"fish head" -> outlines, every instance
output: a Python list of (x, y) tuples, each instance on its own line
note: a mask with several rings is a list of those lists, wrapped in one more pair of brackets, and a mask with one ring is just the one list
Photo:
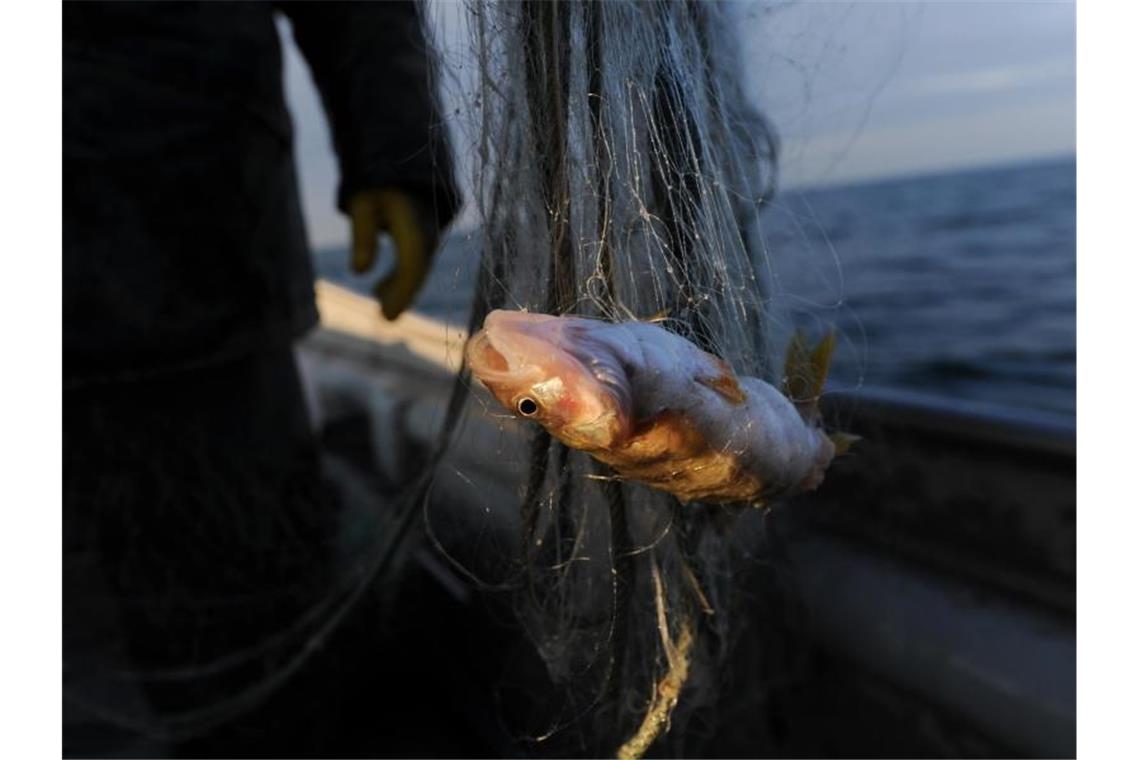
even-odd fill
[(466, 361), (472, 372), (506, 408), (518, 417), (536, 421), (555, 437), (571, 447), (588, 450), (607, 449), (625, 439), (632, 428), (632, 406), (630, 385), (616, 352), (596, 335), (597, 329), (605, 323), (587, 319), (502, 310), (494, 310), (485, 318), (483, 329), (471, 337), (466, 346)]

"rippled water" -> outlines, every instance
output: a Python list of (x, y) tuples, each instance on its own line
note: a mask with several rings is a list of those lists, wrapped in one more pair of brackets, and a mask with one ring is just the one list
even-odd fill
[(841, 383), (905, 389), (964, 400), (1073, 414), (1075, 410), (1075, 161), (1071, 160), (940, 175), (781, 195), (765, 217), (766, 238), (779, 280), (776, 301), (788, 307), (798, 324), (820, 316), (833, 322), (847, 341), (832, 374)]
[[(834, 325), (843, 339), (831, 374), (835, 386), (897, 389), (1011, 408), (1046, 410), (1069, 415), (1075, 414), (1075, 160), (1068, 160), (902, 179), (819, 190), (781, 193), (762, 216), (779, 340), (795, 325), (816, 329)], [(452, 322), (466, 323), (477, 253), (472, 236), (454, 235), (441, 254), (416, 308)], [(319, 275), (366, 293), (368, 282), (348, 275), (344, 250), (324, 250), (315, 255)]]

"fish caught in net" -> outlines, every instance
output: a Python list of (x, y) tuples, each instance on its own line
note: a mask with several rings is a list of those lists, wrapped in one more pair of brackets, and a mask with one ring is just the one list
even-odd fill
[[(469, 150), (482, 256), (468, 334), (474, 334), (495, 308), (621, 323), (649, 320), (743, 376), (775, 381), (768, 331), (773, 321), (762, 275), (766, 265), (756, 218), (775, 187), (776, 142), (773, 131), (742, 93), (731, 8), (712, 3), (618, 3), (541, 2), (468, 4), (468, 20), (478, 77), (470, 102)], [(550, 687), (514, 730), (542, 754), (642, 755), (710, 693), (733, 636), (731, 566), (739, 548), (732, 539), (735, 516), (751, 510), (744, 498), (737, 504), (688, 503), (621, 475), (535, 426), (524, 426), (474, 392), (469, 371), (461, 374), (437, 455), (438, 468), (460, 468), (446, 442), (472, 416), (499, 418), (502, 434), (485, 455), (518, 463), (517, 500), (471, 485), (467, 500), (481, 505), (487, 521), (473, 542), (470, 530), (434, 530), (448, 520), (427, 504), (425, 518), (438, 546), (470, 577), (513, 596), (515, 612), (540, 658)]]

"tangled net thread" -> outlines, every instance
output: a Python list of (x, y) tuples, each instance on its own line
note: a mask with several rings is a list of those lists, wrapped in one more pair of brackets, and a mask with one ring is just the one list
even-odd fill
[[(470, 94), (469, 152), (473, 156), (474, 196), (481, 222), (482, 262), (470, 327), (477, 327), (490, 310), (499, 307), (591, 316), (614, 321), (664, 315), (663, 325), (731, 363), (741, 373), (770, 378), (765, 294), (757, 271), (764, 261), (756, 221), (761, 203), (773, 192), (776, 145), (770, 128), (742, 94), (730, 9), (707, 3), (541, 2), (469, 4), (469, 20), (477, 80)], [(504, 547), (512, 572), (500, 582), (515, 589), (517, 613), (565, 701), (530, 735), (538, 742), (560, 737), (586, 751), (640, 757), (667, 727), (690, 674), (723, 656), (729, 623), (728, 552), (723, 510), (679, 503), (667, 496), (615, 479), (610, 472), (539, 431), (529, 438), (515, 541)]]

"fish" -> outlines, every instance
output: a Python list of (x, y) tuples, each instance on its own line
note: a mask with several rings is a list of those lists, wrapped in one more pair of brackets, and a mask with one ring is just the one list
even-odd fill
[(682, 502), (745, 502), (760, 506), (774, 499), (819, 487), (833, 458), (855, 439), (845, 434), (827, 435), (822, 428), (818, 405), (835, 343), (832, 333), (810, 351), (799, 332), (789, 346), (782, 392), (762, 379), (737, 375), (728, 363), (660, 325), (642, 321), (610, 322), (586, 317), (494, 309), (467, 342), (464, 353), (467, 367), (501, 404), (516, 417), (538, 423), (556, 439), (608, 465), (619, 476), (671, 494)]

